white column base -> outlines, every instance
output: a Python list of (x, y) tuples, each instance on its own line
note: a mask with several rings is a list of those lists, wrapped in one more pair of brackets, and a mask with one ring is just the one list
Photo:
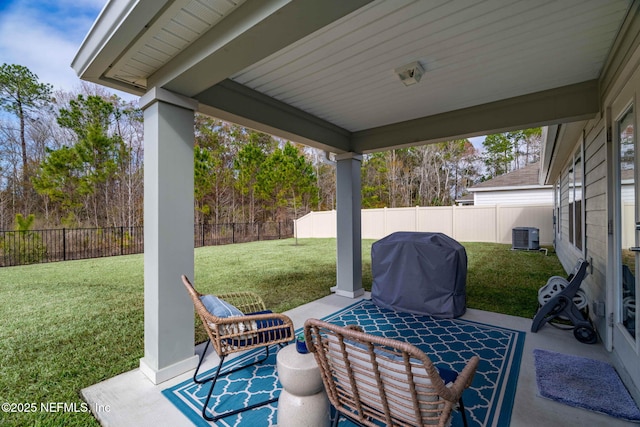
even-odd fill
[(337, 286), (333, 287), (329, 290), (337, 295), (346, 297), (354, 299), (364, 295), (365, 292), (363, 288), (358, 289), (354, 291), (350, 291), (337, 288), (339, 287)]
[(140, 371), (154, 384), (159, 384), (196, 368), (198, 363), (199, 357), (196, 355), (182, 361), (158, 370), (148, 365), (144, 358), (140, 358)]

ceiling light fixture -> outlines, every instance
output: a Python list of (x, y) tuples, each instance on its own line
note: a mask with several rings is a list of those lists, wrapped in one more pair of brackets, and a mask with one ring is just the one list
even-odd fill
[(425, 71), (423, 67), (420, 63), (416, 61), (411, 63), (395, 69), (394, 71), (398, 76), (405, 86), (410, 86), (419, 82), (421, 78)]

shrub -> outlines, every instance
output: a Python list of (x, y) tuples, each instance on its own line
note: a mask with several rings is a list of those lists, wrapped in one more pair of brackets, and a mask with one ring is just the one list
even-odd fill
[(24, 218), (22, 214), (17, 214), (15, 220), (16, 224), (14, 232), (6, 233), (0, 241), (0, 248), (4, 256), (9, 258), (13, 261), (9, 265), (19, 265), (37, 263), (42, 261), (46, 255), (46, 246), (42, 241), (41, 235), (30, 230), (36, 217), (31, 213), (28, 217)]

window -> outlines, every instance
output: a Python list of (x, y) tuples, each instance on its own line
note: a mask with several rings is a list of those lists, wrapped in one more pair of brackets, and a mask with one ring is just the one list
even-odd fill
[(576, 157), (574, 165), (574, 172), (573, 176), (574, 180), (573, 185), (573, 210), (569, 213), (573, 216), (574, 230), (574, 244), (578, 249), (582, 249), (582, 199), (583, 201), (582, 192), (583, 171), (582, 158)]
[(620, 279), (618, 286), (618, 302), (617, 306), (618, 314), (618, 320), (633, 340), (637, 340), (636, 297), (638, 289), (637, 278), (637, 263), (638, 255), (628, 249), (631, 246), (636, 246), (636, 195), (638, 191), (636, 179), (637, 173), (636, 155), (635, 124), (634, 107), (630, 106), (617, 122), (618, 179), (616, 190), (619, 205), (618, 210), (618, 240), (620, 244), (617, 256), (621, 266), (619, 271)]
[(555, 234), (559, 237), (561, 230), (561, 183), (559, 178), (554, 186), (554, 216), (553, 223), (555, 227)]
[(581, 148), (574, 154), (568, 177), (569, 181), (568, 196), (569, 201), (568, 208), (568, 227), (568, 234), (569, 242), (573, 244), (578, 250), (583, 250), (583, 193), (584, 171), (582, 157), (582, 145)]
[(574, 172), (573, 164), (570, 170), (568, 178), (569, 182), (568, 187), (568, 197), (569, 201), (568, 210), (569, 215), (568, 222), (569, 220), (568, 237), (570, 243), (574, 243), (574, 227), (575, 223), (574, 218), (574, 179), (575, 181)]

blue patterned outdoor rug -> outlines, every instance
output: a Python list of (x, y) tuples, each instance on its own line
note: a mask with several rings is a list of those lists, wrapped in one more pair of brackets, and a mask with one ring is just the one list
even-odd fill
[[(397, 312), (379, 308), (369, 300), (363, 300), (322, 319), (339, 325), (358, 324), (368, 333), (411, 342), (426, 353), (435, 364), (459, 372), (474, 354), (481, 358), (472, 386), (464, 392), (463, 398), (470, 426), (509, 426), (525, 336), (524, 332), (458, 319), (435, 319), (431, 317)], [(252, 403), (279, 396), (281, 389), (275, 370), (276, 357), (273, 353), (266, 362), (217, 379), (216, 390), (225, 390), (226, 394), (214, 393), (208, 407), (216, 406), (216, 412), (247, 406)], [(211, 426), (200, 415), (210, 384), (200, 385), (188, 380), (163, 391), (164, 395), (197, 426)], [(273, 426), (277, 421), (277, 403), (219, 420), (215, 425), (233, 427)], [(253, 351), (225, 364), (225, 369), (263, 356), (264, 351)], [(460, 414), (455, 411), (452, 426), (462, 425)], [(350, 425), (344, 418), (340, 426)]]

